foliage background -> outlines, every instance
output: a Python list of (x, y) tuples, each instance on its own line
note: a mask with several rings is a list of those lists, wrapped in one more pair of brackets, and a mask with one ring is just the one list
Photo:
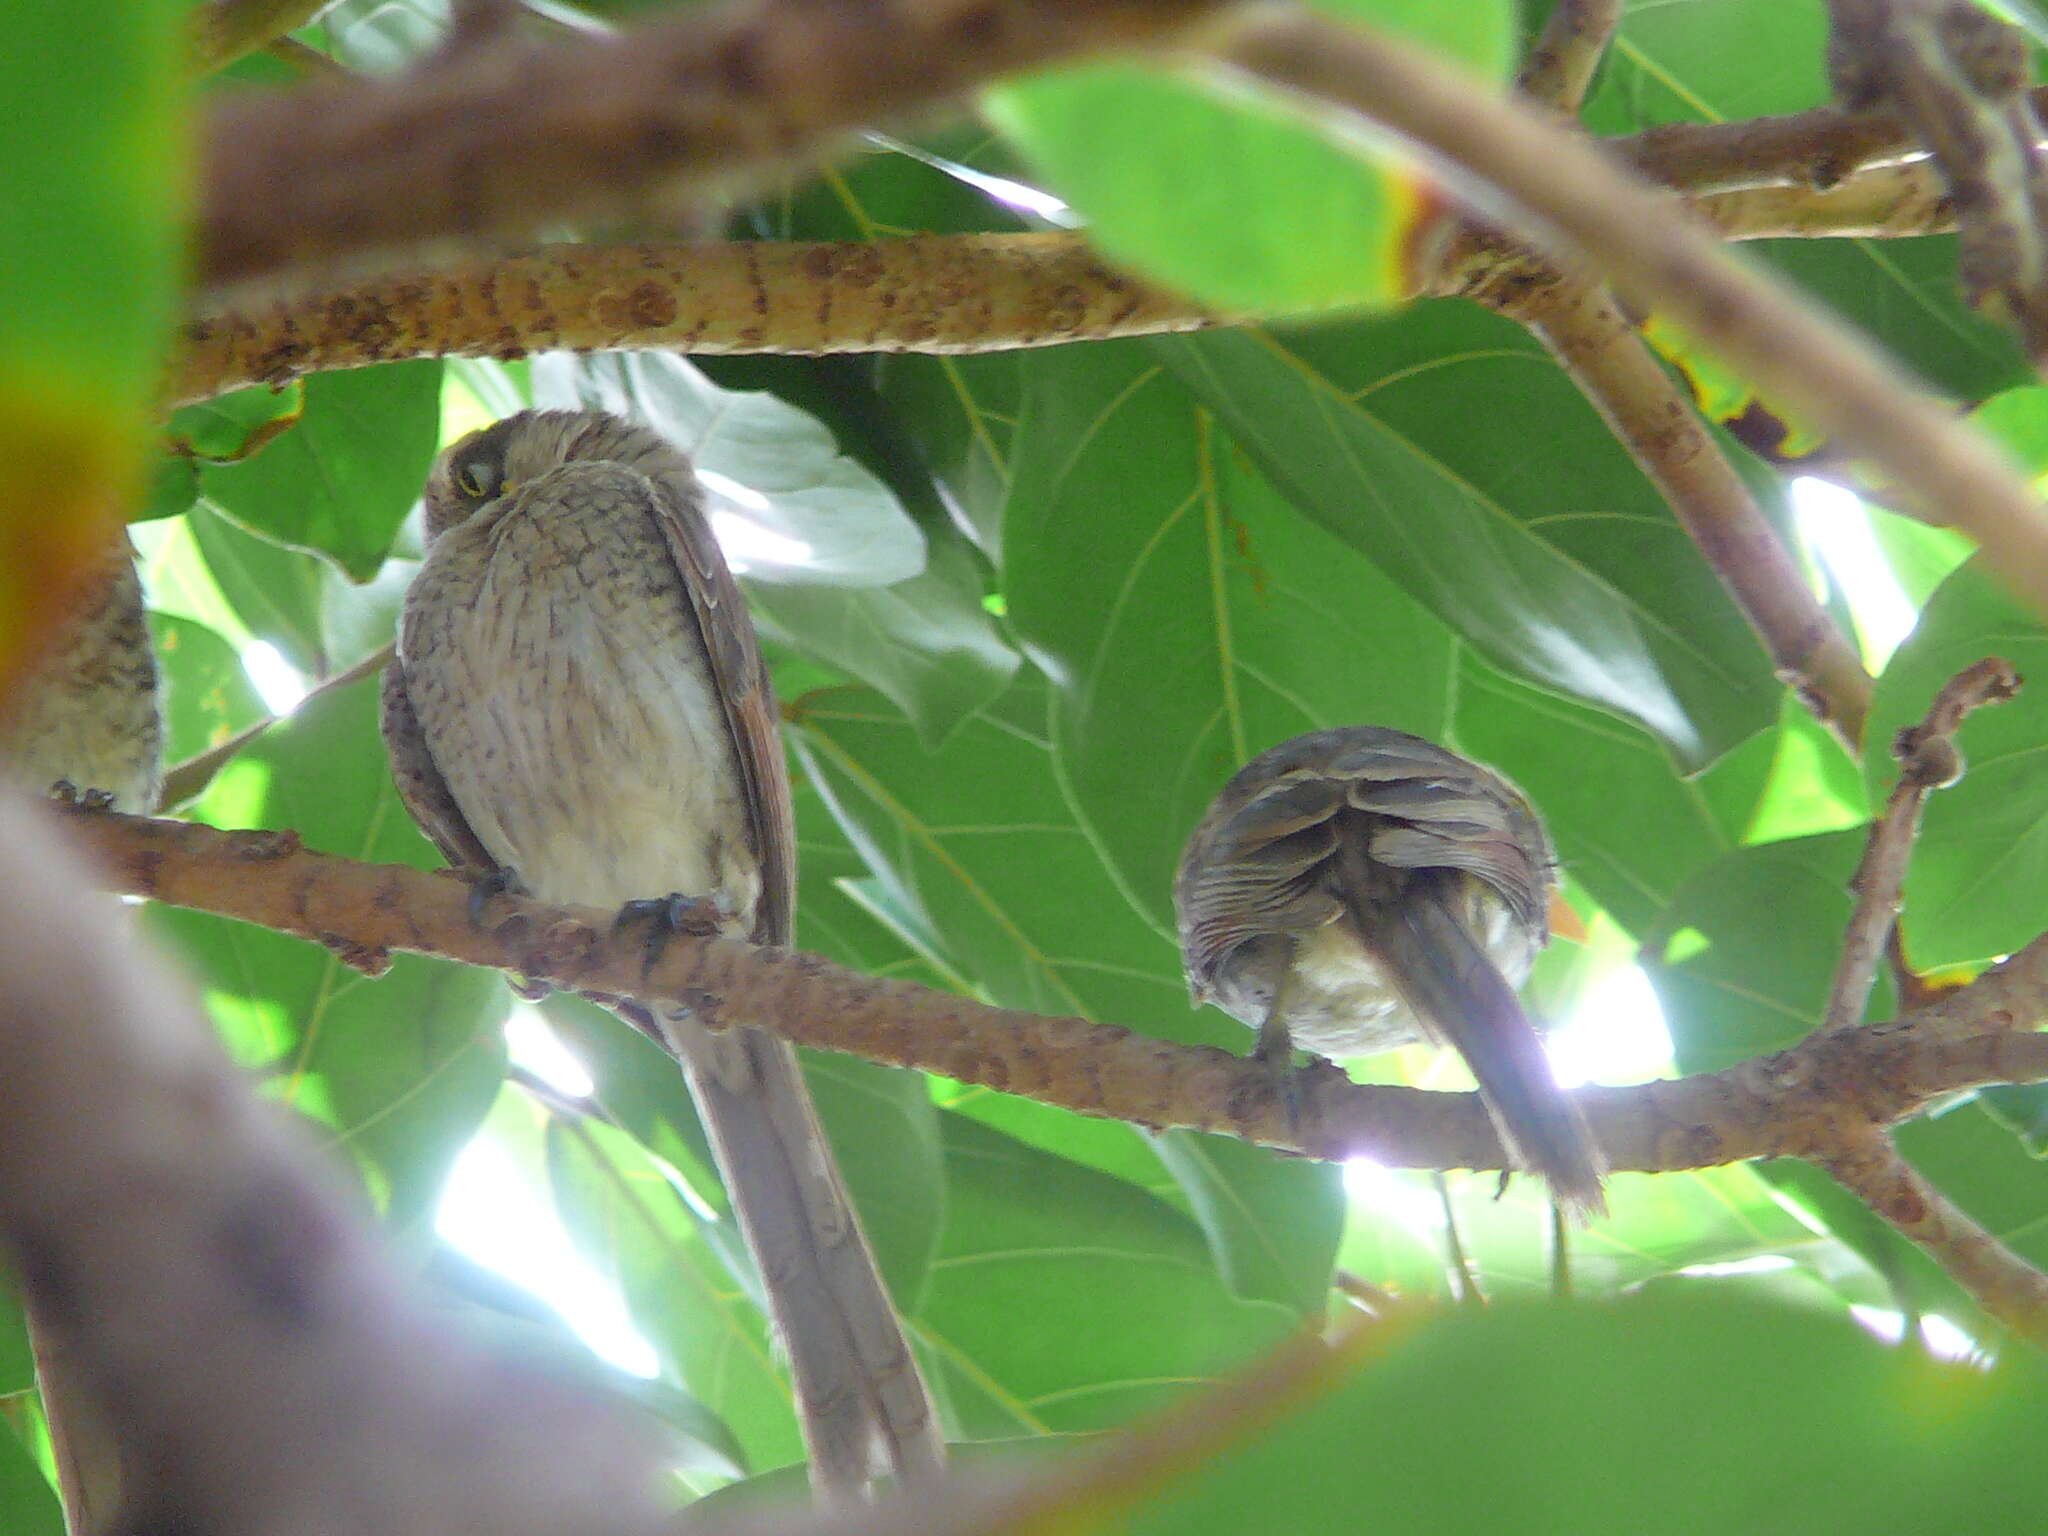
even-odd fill
[[(1520, 327), (1456, 300), (1385, 309), (1394, 267), (1359, 256), (1398, 242), (1416, 205), (1406, 171), (1316, 149), (1273, 112), (1156, 79), (1090, 71), (993, 95), (989, 120), (863, 151), (731, 221), (746, 238), (852, 238), (1025, 227), (968, 172), (1049, 181), (1135, 257), (1280, 307), (1366, 305), (1317, 322), (981, 357), (682, 360), (663, 354), (412, 363), (324, 376), (179, 412), (136, 527), (170, 688), (172, 761), (206, 751), (265, 718), (242, 658), (260, 640), (316, 684), (384, 646), (419, 546), (415, 498), (439, 443), (526, 402), (625, 405), (688, 441), (776, 535), (746, 581), (789, 716), (802, 836), (800, 944), (866, 971), (1239, 1048), (1244, 1030), (1187, 1004), (1170, 929), (1169, 874), (1185, 831), (1238, 762), (1296, 731), (1368, 720), (1439, 738), (1510, 773), (1546, 813), (1587, 939), (1552, 947), (1531, 995), (1558, 1019), (1639, 954), (1663, 1010), (1675, 1072), (1711, 1069), (1792, 1043), (1818, 1024), (1861, 832), (1893, 769), (1881, 749), (1856, 763), (1795, 705), (1659, 496), (1548, 355)], [(1452, 1315), (1330, 1410), (1483, 1459), (1423, 1478), (1401, 1454), (1345, 1467), (1318, 1489), (1289, 1473), (1187, 1497), (1175, 1530), (1244, 1505), (1324, 1520), (1375, 1476), (1433, 1519), (1604, 1524), (1587, 1447), (1628, 1471), (1612, 1518), (1684, 1507), (1702, 1530), (1744, 1520), (1758, 1460), (1888, 1518), (1936, 1443), (1902, 1405), (1946, 1402), (1991, 1444), (2027, 1420), (2038, 1384), (2011, 1371), (1979, 1386), (1888, 1351), (1841, 1321), (1848, 1309), (1943, 1318), (1986, 1355), (2005, 1344), (1948, 1279), (1812, 1168), (1782, 1165), (1614, 1180), (1612, 1219), (1573, 1239), (1572, 1286), (1635, 1310)], [(648, 1045), (571, 999), (543, 1007), (596, 1081), (590, 1104), (566, 1105), (508, 1068), (500, 978), (411, 957), (371, 982), (320, 949), (200, 914), (150, 908), (144, 924), (187, 960), (233, 1053), (355, 1169), (395, 1240), (461, 1311), (570, 1358), (668, 1424), (700, 1489), (798, 1458), (786, 1392), (682, 1082)], [(1410, 1297), (1447, 1297), (1448, 1216), (1486, 1292), (1503, 1299), (1551, 1290), (1547, 1209), (1529, 1186), (1318, 1167), (1190, 1133), (1158, 1135), (845, 1059), (813, 1057), (810, 1072), (855, 1194), (959, 1440), (1068, 1436), (1122, 1425), (1327, 1316), (1337, 1267)], [(1917, 966), (1974, 968), (2032, 938), (2048, 909), (2044, 699), (2031, 694), (1969, 726), (1970, 777), (1934, 801), (1908, 887), (1907, 943)], [(1798, 110), (1826, 101), (1820, 0), (1631, 4), (1585, 116), (1596, 133)], [(1770, 243), (1752, 253), (1876, 332), (1907, 367), (2046, 460), (2048, 401), (2009, 339), (1959, 304), (1951, 239)], [(234, 756), (183, 813), (224, 826), (292, 827), (325, 851), (434, 866), (388, 783), (369, 679), (322, 690)], [(551, 1311), (450, 1251), (432, 1219), (454, 1158), (480, 1132), (498, 1139), (626, 1303), (659, 1368), (644, 1382), (590, 1360)], [(1957, 666), (1995, 649), (2034, 674), (2048, 635), (1941, 531), (1873, 510), (1874, 538), (1921, 623), (1880, 668), (1870, 741), (1882, 746)], [(2048, 1263), (2043, 1090), (2014, 1087), (1961, 1100), (1901, 1132), (1915, 1165), (2021, 1254)], [(434, 0), (343, 0), (300, 39), (357, 68), (415, 58), (445, 19)], [(1149, 162), (1143, 125), (1171, 110), (1229, 150), (1184, 226), (1147, 226), (1177, 168)], [(55, 1530), (30, 1414), (0, 1441), (0, 1526)], [(1656, 1435), (1689, 1421), (1727, 1429), (1681, 1476), (1617, 1448), (1645, 1395), (1675, 1395)], [(1472, 4), (1457, 30), (1466, 61), (1503, 74), (1531, 17)], [(17, 1318), (0, 1315), (0, 1402), (20, 1411), (33, 1384)], [(1791, 540), (1791, 475), (1729, 444)], [(1449, 1065), (1412, 1051), (1360, 1070), (1450, 1087)], [(1072, 152), (1108, 134), (1132, 146), (1091, 179)], [(1396, 25), (1432, 8), (1360, 2), (1347, 8)], [(284, 78), (256, 58), (206, 90)], [(1812, 1435), (1854, 1407), (1856, 1434)]]

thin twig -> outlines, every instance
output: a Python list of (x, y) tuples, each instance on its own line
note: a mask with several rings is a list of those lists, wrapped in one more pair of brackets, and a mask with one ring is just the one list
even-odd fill
[[(1387, 1167), (1502, 1169), (1505, 1157), (1477, 1096), (1352, 1083), (1339, 1072), (1310, 1070), (1283, 1086), (1259, 1062), (1211, 1048), (1184, 1046), (1092, 1021), (1009, 1010), (726, 938), (678, 936), (650, 963), (638, 933), (615, 930), (614, 913), (495, 898), (485, 927), (472, 920), (467, 883), (405, 866), (367, 864), (305, 850), (292, 833), (230, 832), (192, 823), (74, 810), (65, 815), (71, 835), (94, 852), (108, 889), (249, 921), (324, 944), (374, 971), (389, 950), (400, 949), (494, 968), (570, 990), (700, 1006), (713, 997), (720, 1019), (759, 1027), (794, 1040), (1136, 1124), (1203, 1129), (1329, 1161), (1366, 1156)], [(1705, 1077), (1576, 1092), (1611, 1167), (1619, 1171), (1671, 1171), (1764, 1156), (1813, 1155), (1834, 1145), (1845, 1104), (1870, 1124), (1894, 1124), (1938, 1098), (1979, 1085), (2048, 1078), (2048, 1037), (2025, 1028), (2048, 1017), (2048, 937), (2040, 938), (1941, 1008), (1946, 1015), (1927, 1031), (1915, 1020), (1816, 1034), (1793, 1049)]]
[(1839, 1150), (1818, 1159), (1829, 1172), (1901, 1233), (1927, 1252), (1987, 1313), (2037, 1345), (2048, 1345), (2048, 1277), (1999, 1241), (1910, 1167), (1884, 1132), (1869, 1129), (1845, 1133)]
[(1524, 94), (1570, 118), (1578, 114), (1598, 66), (1614, 34), (1623, 10), (1622, 0), (1557, 0), (1523, 67), (1518, 84)]
[(2016, 694), (2022, 681), (2008, 662), (1989, 657), (1961, 671), (1942, 688), (1919, 726), (1902, 730), (1891, 748), (1901, 767), (1883, 812), (1874, 824), (1850, 886), (1856, 900), (1830, 992), (1823, 1028), (1844, 1028), (1859, 1022), (1900, 908), (1900, 893), (1925, 802), (1932, 790), (1948, 787), (1962, 777), (1963, 758), (1953, 739), (1963, 720), (1978, 707), (2004, 702)]
[(1401, 1307), (1401, 1300), (1393, 1293), (1351, 1270), (1339, 1268), (1332, 1274), (1332, 1287), (1363, 1310), (1380, 1317), (1387, 1317)]
[(1452, 185), (1483, 205), (1506, 199), (1523, 209), (1534, 230), (1593, 261), (1635, 304), (1663, 312), (1743, 373), (1768, 397), (1888, 471), (1910, 503), (1969, 533), (1989, 552), (1992, 569), (2039, 612), (2048, 613), (2048, 522), (2033, 491), (1989, 442), (1936, 402), (1902, 385), (1897, 370), (1872, 346), (1773, 279), (1742, 264), (1694, 225), (1673, 216), (1668, 195), (1638, 184), (1585, 142), (1525, 105), (1494, 97), (1414, 46), (1329, 22), (1317, 14), (1258, 10), (1216, 36), (1218, 58), (1269, 83), (1350, 107), (1420, 148)]
[(1447, 1288), (1453, 1302), (1463, 1305), (1485, 1306), (1487, 1300), (1459, 1229), (1456, 1210), (1450, 1195), (1449, 1184), (1442, 1171), (1434, 1171), (1431, 1181), (1437, 1196), (1443, 1224), (1444, 1253), (1443, 1258)]
[(1666, 500), (1770, 653), (1780, 679), (1793, 686), (1818, 720), (1835, 732), (1852, 754), (1858, 753), (1874, 687), (1855, 649), (1820, 604), (1806, 578), (1722, 448), (1603, 287), (1580, 278), (1563, 276), (1551, 284), (1505, 284), (1494, 307), (1526, 323), (1552, 352)]
[[(158, 808), (169, 810), (184, 804), (199, 795), (224, 766), (283, 717), (268, 714), (219, 744), (167, 768), (158, 798)], [(322, 679), (310, 688), (300, 705), (331, 690), (344, 687), (382, 670), (395, 653), (395, 642), (383, 646), (342, 671)]]

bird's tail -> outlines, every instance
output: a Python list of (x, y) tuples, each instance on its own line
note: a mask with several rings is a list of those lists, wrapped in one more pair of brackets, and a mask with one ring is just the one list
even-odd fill
[(1467, 1063), (1507, 1150), (1519, 1165), (1543, 1177), (1556, 1200), (1583, 1220), (1605, 1215), (1604, 1162), (1577, 1105), (1557, 1086), (1539, 1037), (1513, 991), (1452, 908), (1449, 893), (1431, 881), (1415, 881), (1404, 899), (1370, 924), (1361, 924), (1369, 951), (1381, 962), (1387, 980), (1438, 1040), (1456, 1048)]
[(944, 1468), (944, 1449), (929, 1394), (822, 1131), (792, 1044), (747, 1027), (713, 1032), (691, 1017), (657, 1013), (657, 1033), (681, 1062), (790, 1361), (797, 1409), (818, 1491), (829, 1499), (855, 1498), (878, 1472), (891, 1472), (902, 1482), (926, 1481)]

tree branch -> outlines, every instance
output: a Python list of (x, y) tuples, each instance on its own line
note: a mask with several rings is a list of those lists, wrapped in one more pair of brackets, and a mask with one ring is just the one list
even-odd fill
[(1830, 0), (1829, 62), (1837, 93), (1851, 109), (1879, 109), (1903, 122), (1931, 153), (1949, 187), (1962, 231), (1960, 273), (1970, 302), (2012, 320), (2037, 366), (2048, 361), (2048, 175), (2040, 150), (2041, 126), (2025, 92), (2031, 67), (2026, 39), (2018, 28), (1995, 19), (1971, 0)]
[(1302, 13), (1258, 10), (1216, 38), (1218, 60), (1278, 86), (1349, 107), (1420, 148), (1437, 169), (1479, 203), (1509, 199), (1544, 237), (1587, 257), (1635, 303), (1665, 313), (1748, 377), (1762, 392), (1890, 473), (1910, 503), (1970, 534), (1987, 550), (1992, 568), (2039, 612), (2048, 613), (2048, 523), (2032, 490), (1989, 443), (1936, 402), (1899, 384), (1895, 369), (1871, 345), (1767, 276), (1742, 264), (1687, 220), (1673, 217), (1667, 196), (1631, 180), (1592, 147), (1530, 108), (1486, 93), (1418, 48)]
[(1845, 1138), (1839, 1150), (1818, 1160), (1835, 1177), (1901, 1233), (1923, 1249), (1990, 1314), (2036, 1345), (2048, 1346), (2048, 1277), (2007, 1247), (1918, 1175), (1883, 1132), (1869, 1131)]
[(1557, 0), (1521, 71), (1518, 84), (1522, 93), (1570, 118), (1575, 118), (1623, 12), (1622, 0)]
[(395, 81), (308, 82), (289, 92), (225, 100), (213, 108), (202, 137), (206, 174), (196, 232), (196, 277), (203, 287), (231, 283), (287, 268), (303, 272), (344, 257), (397, 254), (431, 241), (530, 238), (544, 222), (594, 215), (624, 215), (817, 158), (853, 129), (930, 110), (1001, 74), (1075, 57), (1158, 43), (1217, 8), (1216, 0), (727, 0), (615, 36), (580, 35), (540, 45), (511, 37), (441, 57)]
[(1688, 209), (1729, 241), (1778, 238), (1895, 238), (1953, 232), (1956, 214), (1938, 172), (1927, 161), (1865, 168), (1825, 190), (1782, 185), (1700, 195), (1688, 200)]
[(253, 383), (282, 384), (301, 373), (435, 355), (514, 357), (530, 350), (671, 347), (696, 353), (977, 352), (1203, 328), (1217, 321), (1201, 309), (1111, 268), (1073, 234), (916, 236), (868, 243), (721, 243), (603, 247), (564, 245), (441, 271), (390, 276), (265, 302), (213, 308), (189, 322), (171, 400), (181, 404)]
[(1857, 897), (1829, 997), (1823, 1028), (1845, 1028), (1860, 1022), (1870, 989), (1897, 918), (1904, 877), (1926, 799), (1933, 790), (1954, 784), (1963, 774), (1963, 759), (1953, 739), (1963, 720), (1977, 708), (2011, 699), (2022, 681), (2008, 662), (1990, 657), (1961, 671), (1942, 688), (1919, 727), (1902, 731), (1892, 748), (1901, 770), (1881, 816), (1873, 826), (1850, 888)]
[[(1086, 1020), (1028, 1014), (846, 970), (814, 957), (713, 937), (678, 936), (651, 965), (638, 932), (612, 932), (613, 914), (504, 897), (492, 901), (487, 928), (471, 922), (466, 882), (404, 866), (372, 865), (305, 850), (292, 833), (228, 832), (196, 824), (75, 810), (65, 814), (70, 832), (98, 857), (108, 889), (241, 919), (322, 943), (374, 972), (392, 948), (490, 967), (567, 989), (699, 1005), (713, 997), (718, 1016), (819, 1047), (1027, 1096), (1093, 1116), (1212, 1131), (1326, 1160), (1366, 1155), (1387, 1166), (1500, 1169), (1504, 1153), (1476, 1096), (1354, 1084), (1333, 1069), (1307, 1070), (1284, 1091), (1262, 1064), (1212, 1048), (1183, 1046)], [(2048, 1017), (2048, 936), (1944, 1004), (1950, 1013), (1931, 1039), (1908, 1022), (1817, 1034), (1790, 1051), (1708, 1076), (1579, 1094), (1611, 1168), (1668, 1172), (1764, 1156), (1816, 1156), (1835, 1147), (1847, 1105), (1856, 1124), (1891, 1125), (1939, 1097), (1987, 1083), (2048, 1079), (2048, 1036), (2014, 1029), (2013, 1007), (2039, 1003), (2027, 1024)]]
[(472, 1529), (514, 1536), (651, 1536), (663, 1522), (659, 1459), (636, 1427), (569, 1386), (477, 1348), (408, 1288), (356, 1204), (283, 1114), (250, 1093), (179, 980), (134, 946), (40, 809), (10, 795), (0, 805), (0, 1125), (0, 1239), (38, 1320), (62, 1331), (66, 1370), (104, 1413), (136, 1476), (118, 1530), (256, 1536), (288, 1531), (415, 1533)]
[(1837, 734), (1852, 754), (1858, 753), (1874, 687), (1857, 652), (1821, 606), (1801, 570), (1700, 416), (1600, 285), (1562, 274), (1549, 282), (1508, 283), (1475, 297), (1494, 296), (1494, 307), (1524, 323), (1542, 340), (1655, 484), (1764, 643), (1782, 680), (1794, 686), (1815, 716)]

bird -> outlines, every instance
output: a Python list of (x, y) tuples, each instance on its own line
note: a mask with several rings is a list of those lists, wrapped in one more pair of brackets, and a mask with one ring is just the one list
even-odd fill
[(1512, 1162), (1543, 1177), (1560, 1206), (1584, 1220), (1604, 1214), (1603, 1161), (1581, 1112), (1554, 1080), (1537, 1032), (1515, 996), (1548, 938), (1548, 908), (1556, 861), (1542, 822), (1526, 797), (1499, 773), (1418, 736), (1374, 725), (1306, 732), (1255, 756), (1226, 783), (1187, 842), (1175, 878), (1174, 897), (1185, 972), (1195, 1006), (1211, 1002), (1260, 1032), (1254, 1055), (1278, 1073), (1287, 1070), (1296, 1047), (1324, 1057), (1372, 1054), (1420, 1039), (1455, 1048), (1467, 1063)]
[[(510, 889), (547, 901), (628, 909), (675, 894), (700, 904), (726, 933), (771, 946), (792, 940), (796, 876), (793, 810), (774, 694), (749, 614), (707, 521), (705, 494), (686, 454), (649, 427), (603, 411), (522, 411), (460, 439), (438, 458), (423, 492), (425, 556), (403, 602), (396, 653), (383, 682), (381, 729), (401, 798), (424, 833), (485, 892)], [(664, 1042), (683, 1067), (788, 1358), (815, 1490), (828, 1503), (857, 1499), (881, 1470), (911, 1481), (935, 1475), (944, 1458), (933, 1404), (828, 1145), (790, 1043), (747, 1026), (716, 1030), (694, 1011), (620, 1001), (616, 1010)]]
[(75, 595), (59, 617), (47, 652), (31, 662), (8, 696), (0, 725), (0, 778), (34, 794), (61, 793), (115, 809), (145, 813), (155, 808), (162, 780), (163, 720), (159, 671), (147, 624), (143, 594), (126, 536), (116, 536), (82, 576)]

